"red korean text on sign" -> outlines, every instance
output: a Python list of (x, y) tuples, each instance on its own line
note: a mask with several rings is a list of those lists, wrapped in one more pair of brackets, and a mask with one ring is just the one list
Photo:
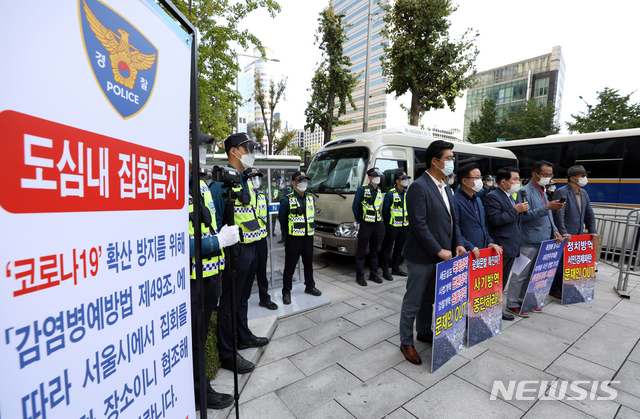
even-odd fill
[[(479, 258), (475, 258), (473, 253), (470, 252), (469, 281), (469, 292), (470, 314), (477, 313), (494, 305), (502, 300), (502, 254), (498, 255), (493, 249), (489, 248), (479, 250)], [(488, 305), (486, 303), (488, 299), (492, 303)], [(499, 298), (490, 297), (492, 294)]]
[(139, 145), (12, 111), (2, 111), (0, 115), (0, 128), (2, 135), (0, 146), (0, 172), (3, 180), (0, 184), (0, 205), (7, 211), (13, 213), (41, 213), (181, 209), (185, 203), (185, 160), (179, 156)]

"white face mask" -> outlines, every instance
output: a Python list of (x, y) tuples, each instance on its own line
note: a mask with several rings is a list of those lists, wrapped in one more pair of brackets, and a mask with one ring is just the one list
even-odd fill
[(555, 192), (556, 188), (555, 186), (551, 186), (546, 189), (550, 192)]
[(488, 181), (487, 183), (487, 187), (492, 187), (494, 186), (494, 182), (492, 181)]
[(452, 174), (454, 170), (454, 162), (452, 161), (444, 161), (444, 168), (440, 169), (445, 176), (448, 176)]
[(304, 192), (306, 191), (308, 186), (308, 182), (306, 180), (298, 183), (297, 186), (296, 186), (299, 191)]
[(520, 188), (520, 184), (512, 184), (509, 182), (507, 182), (510, 187), (510, 188), (508, 191), (510, 195), (516, 194)]
[(254, 153), (246, 153), (248, 154), (244, 154), (239, 158), (241, 163), (245, 169), (252, 167), (255, 161), (255, 157)]
[(542, 187), (544, 187), (548, 185), (551, 179), (549, 178), (544, 178), (540, 177), (540, 181), (537, 182), (538, 185)]
[(586, 177), (581, 177), (583, 178), (579, 178), (578, 182), (577, 182), (580, 187), (583, 187), (587, 185), (588, 183), (588, 178)]
[(475, 192), (479, 192), (482, 189), (483, 185), (482, 180), (478, 179), (477, 179), (475, 180), (474, 181), (474, 186), (470, 188)]
[(375, 185), (378, 185), (380, 182), (380, 177), (378, 176), (374, 177), (371, 178), (371, 183)]
[(256, 176), (252, 178), (251, 177), (251, 182), (253, 186), (254, 189), (259, 189), (261, 185), (261, 181), (260, 177)]
[(409, 180), (407, 179), (403, 179), (405, 180), (401, 180), (400, 183), (401, 186), (406, 187), (409, 185)]

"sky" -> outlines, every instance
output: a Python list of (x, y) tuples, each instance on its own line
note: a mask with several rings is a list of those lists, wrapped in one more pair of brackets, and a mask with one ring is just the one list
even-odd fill
[[(455, 40), (470, 26), (481, 33), (476, 42), (479, 53), (475, 63), (478, 72), (549, 53), (554, 46), (561, 46), (566, 66), (564, 90), (560, 119), (562, 133), (567, 131), (565, 122), (572, 120), (571, 115), (586, 111), (585, 101), (593, 106), (597, 104), (597, 92), (607, 87), (618, 89), (623, 96), (640, 89), (640, 55), (637, 51), (640, 39), (637, 20), (640, 15), (640, 3), (632, 0), (612, 0), (590, 4), (564, 0), (538, 0), (534, 2), (495, 0), (490, 1), (468, 0), (453, 1), (460, 7), (452, 15), (450, 32)], [(273, 20), (265, 11), (257, 10), (240, 24), (257, 36), (264, 45), (272, 48), (279, 63), (274, 63), (274, 69), (287, 77), (286, 100), (275, 108), (291, 128), (303, 129), (305, 122), (304, 110), (311, 94), (307, 91), (321, 52), (314, 43), (319, 14), (328, 4), (328, 0), (279, 0), (282, 10)], [(421, 121), (426, 127), (453, 128), (463, 129), (466, 96), (457, 100), (455, 111), (447, 109), (428, 112)], [(404, 118), (396, 117), (386, 123), (388, 127), (406, 124)], [(633, 103), (640, 102), (640, 91), (630, 96)], [(240, 57), (241, 67), (252, 59)], [(237, 49), (241, 53), (253, 53)]]

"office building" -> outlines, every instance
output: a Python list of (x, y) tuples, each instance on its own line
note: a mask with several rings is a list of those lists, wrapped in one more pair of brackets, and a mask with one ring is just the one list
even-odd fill
[(499, 119), (503, 117), (506, 109), (514, 110), (517, 106), (524, 106), (526, 101), (533, 98), (540, 105), (550, 103), (555, 106), (556, 114), (556, 121), (560, 120), (565, 72), (565, 64), (560, 46), (555, 46), (550, 53), (485, 71), (477, 73), (476, 79), (478, 83), (474, 88), (468, 90), (465, 113), (463, 138), (466, 140), (469, 130), (470, 121), (478, 119), (484, 99), (494, 99)]

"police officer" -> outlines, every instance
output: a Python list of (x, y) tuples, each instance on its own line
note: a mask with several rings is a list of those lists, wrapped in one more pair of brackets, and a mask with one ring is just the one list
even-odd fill
[[(382, 212), (385, 225), (385, 234), (382, 247), (380, 254), (380, 265), (382, 269), (383, 278), (392, 282), (394, 275), (406, 277), (407, 273), (401, 270), (400, 265), (403, 261), (402, 252), (408, 231), (408, 221), (406, 205), (406, 189), (408, 186), (410, 177), (403, 171), (398, 171), (395, 175), (395, 180), (396, 186), (387, 192), (384, 199)], [(392, 271), (390, 274), (388, 268), (389, 257), (393, 247), (393, 266)]]
[(283, 278), (283, 302), (286, 306), (291, 303), (292, 278), (298, 261), (301, 255), (304, 268), (305, 293), (320, 297), (321, 293), (315, 286), (312, 263), (313, 255), (313, 238), (315, 226), (314, 218), (315, 210), (315, 201), (312, 195), (306, 193), (309, 178), (304, 171), (297, 171), (292, 176), (292, 183), (294, 190), (282, 199), (279, 210), (278, 217), (285, 242), (285, 264)]
[[(224, 268), (225, 259), (222, 248), (237, 243), (238, 239), (238, 226), (224, 226), (218, 233), (215, 215), (215, 210), (209, 190), (204, 181), (200, 180), (200, 193), (196, 194), (200, 202), (201, 242), (202, 254), (201, 258), (203, 282), (201, 291), (204, 295), (204, 316), (201, 328), (206, 338), (212, 313), (217, 310), (218, 302), (218, 294), (217, 285), (220, 281), (221, 272)], [(198, 339), (198, 321), (199, 305), (201, 300), (195, 282), (191, 282), (190, 292), (191, 306), (192, 346), (195, 396), (196, 400), (196, 410), (200, 410), (200, 389)], [(195, 240), (193, 192), (190, 175), (189, 184), (189, 238), (191, 262), (190, 269), (190, 278), (195, 281), (196, 275)], [(233, 404), (233, 396), (226, 394), (217, 393), (211, 386), (209, 378), (205, 377), (204, 382), (207, 386), (206, 407), (212, 409), (223, 409)]]
[(381, 209), (383, 198), (382, 192), (379, 186), (382, 174), (377, 168), (372, 168), (367, 171), (369, 184), (365, 186), (361, 186), (356, 192), (352, 206), (353, 213), (356, 220), (359, 224), (358, 241), (355, 260), (356, 268), (356, 282), (362, 286), (368, 286), (364, 278), (363, 270), (367, 245), (369, 246), (370, 268), (370, 273), (369, 280), (378, 283), (382, 283), (382, 279), (378, 277), (378, 260), (377, 255), (378, 245), (381, 233), (382, 220)]
[[(258, 264), (257, 255), (258, 243), (263, 233), (257, 218), (256, 197), (252, 187), (251, 189), (244, 178), (240, 185), (227, 192), (221, 182), (212, 182), (210, 188), (216, 211), (216, 222), (222, 226), (226, 207), (224, 193), (228, 192), (235, 195), (234, 210), (234, 224), (239, 226), (239, 244), (233, 247), (233, 257), (235, 272), (237, 333), (239, 350), (265, 346), (270, 342), (267, 337), (257, 337), (249, 330), (247, 317), (248, 303)], [(218, 342), (222, 368), (234, 371), (230, 285), (231, 278), (227, 269), (222, 277), (222, 291), (218, 316)], [(254, 151), (258, 146), (246, 133), (235, 133), (228, 137), (224, 143), (230, 166), (241, 172), (253, 166), (255, 160)], [(237, 354), (238, 373), (242, 374), (250, 372), (255, 368), (254, 364)]]
[(268, 229), (267, 220), (268, 220), (267, 197), (262, 193), (257, 190), (261, 187), (261, 179), (263, 175), (257, 168), (249, 168), (244, 171), (244, 175), (249, 185), (254, 191), (256, 198), (257, 218), (260, 225), (261, 237), (257, 244), (257, 268), (256, 272), (259, 294), (259, 305), (270, 310), (278, 310), (278, 305), (272, 301), (268, 292), (268, 282), (266, 272), (268, 252), (267, 237)]

